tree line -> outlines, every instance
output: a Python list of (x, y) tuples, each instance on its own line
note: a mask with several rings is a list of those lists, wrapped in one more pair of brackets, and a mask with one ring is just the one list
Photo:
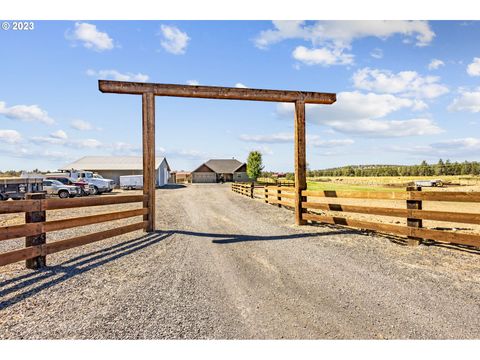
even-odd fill
[(449, 160), (444, 161), (441, 159), (435, 164), (429, 164), (424, 160), (418, 165), (367, 165), (347, 166), (335, 168), (319, 170), (307, 170), (307, 177), (334, 176), (371, 177), (378, 176), (431, 176), (454, 175), (480, 175), (480, 163), (476, 161), (452, 162)]
[[(441, 159), (435, 164), (429, 164), (424, 160), (418, 165), (354, 165), (318, 170), (312, 170), (307, 168), (307, 177), (369, 177), (392, 176), (434, 176), (457, 175), (480, 175), (480, 162), (475, 161), (453, 162), (449, 160), (444, 161)], [(276, 177), (278, 173), (270, 171), (262, 171), (261, 177)], [(293, 180), (294, 176), (293, 172), (284, 173), (285, 178)]]

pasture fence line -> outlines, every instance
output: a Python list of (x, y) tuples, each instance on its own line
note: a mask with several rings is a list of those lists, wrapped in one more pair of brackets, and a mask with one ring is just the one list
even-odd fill
[[(25, 224), (0, 227), (0, 241), (15, 239), (25, 237), (25, 247), (0, 254), (0, 266), (25, 260), (27, 268), (36, 269), (46, 266), (46, 256), (58, 252), (138, 230), (145, 230), (147, 225), (148, 208), (145, 204), (148, 200), (145, 195), (108, 196), (90, 198), (54, 199), (46, 199), (44, 193), (28, 194), (26, 200), (0, 202), (0, 214), (25, 213)], [(129, 218), (143, 216), (143, 221), (116, 227), (111, 229), (47, 243), (47, 236), (49, 232)], [(136, 209), (104, 213), (86, 216), (47, 221), (47, 210), (52, 210), (123, 204), (127, 203), (142, 203), (141, 208)]]
[[(370, 191), (302, 190), (302, 219), (310, 223), (320, 223), (344, 226), (394, 235), (404, 237), (408, 245), (417, 245), (426, 240), (471, 246), (480, 248), (480, 234), (462, 233), (455, 231), (432, 229), (423, 227), (423, 220), (428, 220), (451, 223), (480, 225), (480, 213), (472, 213), (451, 211), (423, 210), (424, 202), (459, 203), (480, 203), (480, 192), (421, 191), (421, 187), (407, 187), (405, 191)], [(266, 203), (282, 207), (294, 209), (295, 194), (293, 188), (289, 187), (266, 185), (254, 197), (259, 198)], [(342, 213), (402, 218), (406, 220), (406, 226), (342, 217)], [(387, 203), (385, 206), (350, 205), (340, 204), (341, 200), (374, 200)], [(393, 202), (405, 201), (404, 208), (388, 206)]]

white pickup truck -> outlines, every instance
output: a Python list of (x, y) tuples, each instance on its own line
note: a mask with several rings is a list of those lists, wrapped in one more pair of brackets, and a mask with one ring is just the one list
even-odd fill
[(105, 179), (97, 175), (90, 171), (76, 170), (71, 170), (67, 171), (64, 171), (63, 174), (67, 173), (69, 177), (75, 180), (80, 179), (87, 182), (90, 186), (90, 190), (92, 195), (100, 194), (113, 191), (114, 185), (114, 181), (110, 179)]

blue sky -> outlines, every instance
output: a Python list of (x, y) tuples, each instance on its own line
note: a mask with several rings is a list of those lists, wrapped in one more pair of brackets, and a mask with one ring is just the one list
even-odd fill
[[(105, 79), (227, 86), (337, 92), (337, 104), (307, 107), (307, 160), (311, 169), (351, 164), (412, 164), (425, 160), (435, 163), (439, 158), (455, 160), (480, 160), (480, 49), (477, 45), (480, 32), (480, 22), (446, 21), (311, 21), (305, 22), (229, 21), (36, 21), (33, 31), (0, 30), (0, 43), (3, 49), (0, 72), (0, 169), (55, 169), (85, 155), (140, 155), (141, 137), (141, 100), (138, 96), (103, 94), (98, 91), (97, 79)], [(293, 167), (293, 113), (290, 105), (270, 103), (166, 98), (156, 98), (156, 147), (159, 155), (166, 155), (172, 168), (190, 170), (209, 158), (235, 158), (245, 161), (249, 151), (257, 149), (263, 152), (266, 170), (291, 171)]]

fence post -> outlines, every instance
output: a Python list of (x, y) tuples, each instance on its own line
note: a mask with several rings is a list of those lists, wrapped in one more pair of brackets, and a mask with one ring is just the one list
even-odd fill
[[(281, 185), (278, 185), (277, 188), (276, 193), (277, 191), (277, 201), (281, 201)], [(279, 207), (281, 207), (281, 204), (279, 203), (276, 205)]]
[[(28, 225), (28, 223), (46, 222), (46, 212), (41, 206), (39, 211), (35, 211), (25, 212), (25, 221)], [(46, 235), (44, 231), (40, 233), (32, 236), (27, 236), (25, 239), (25, 246), (27, 247), (31, 246), (42, 245), (46, 243)], [(26, 260), (26, 268), (31, 269), (39, 269), (46, 266), (46, 257), (45, 255), (39, 256)], [(45, 193), (27, 193), (25, 198), (28, 200), (37, 200), (41, 202), (45, 197)]]
[(254, 196), (254, 182), (251, 182), (250, 191), (250, 196), (253, 200)]
[[(422, 210), (422, 200), (406, 200), (407, 210)], [(407, 226), (414, 228), (423, 228), (422, 219), (418, 219), (409, 217), (407, 217)], [(416, 237), (408, 236), (407, 245), (412, 246), (418, 246), (421, 242), (422, 239)], [(405, 189), (410, 192), (416, 191), (420, 191), (423, 189), (420, 187), (410, 186)]]
[(268, 185), (264, 185), (264, 198), (265, 203), (268, 203)]

